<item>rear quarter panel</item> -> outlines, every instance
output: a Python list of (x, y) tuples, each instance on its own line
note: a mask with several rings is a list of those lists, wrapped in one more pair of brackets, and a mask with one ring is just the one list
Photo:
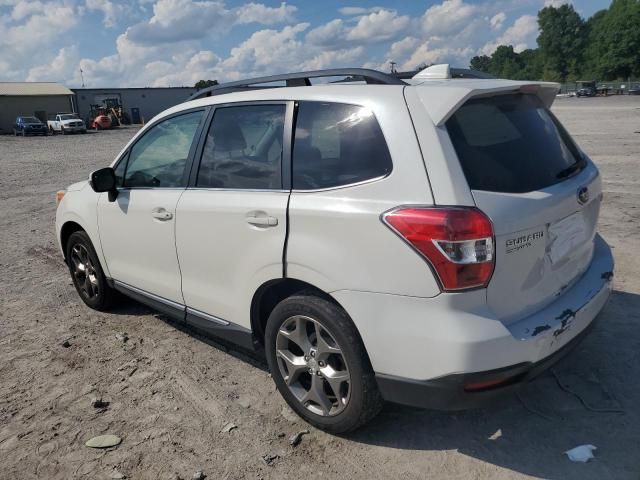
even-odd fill
[(441, 293), (429, 267), (421, 257), (381, 222), (381, 215), (392, 208), (407, 204), (432, 205), (433, 200), (416, 135), (402, 93), (402, 88), (383, 88), (375, 96), (353, 95), (343, 100), (335, 97), (330, 101), (363, 105), (373, 110), (383, 133), (393, 161), (393, 170), (387, 177), (356, 185), (316, 191), (292, 191), (289, 208), (289, 233), (286, 256), (287, 276), (308, 282), (325, 291), (352, 290), (430, 297)]

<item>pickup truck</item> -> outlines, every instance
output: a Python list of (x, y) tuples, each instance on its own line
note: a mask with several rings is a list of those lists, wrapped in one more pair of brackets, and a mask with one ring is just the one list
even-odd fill
[(55, 115), (55, 117), (47, 122), (49, 131), (52, 135), (58, 132), (64, 134), (80, 132), (84, 134), (87, 130), (85, 123), (76, 114), (70, 113), (60, 113)]

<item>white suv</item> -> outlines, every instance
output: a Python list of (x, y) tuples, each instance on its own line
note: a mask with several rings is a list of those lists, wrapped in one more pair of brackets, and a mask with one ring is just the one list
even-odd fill
[[(61, 193), (56, 222), (57, 237), (81, 299), (93, 309), (108, 309), (117, 290), (185, 323), (244, 347), (265, 353), (275, 384), (289, 405), (309, 423), (332, 432), (344, 432), (361, 426), (378, 412), (384, 400), (437, 409), (467, 409), (511, 390), (541, 372), (582, 338), (609, 296), (614, 267), (610, 248), (595, 231), (602, 197), (600, 173), (549, 110), (558, 90), (557, 84), (470, 78), (474, 75), (444, 66), (431, 67), (404, 81), (372, 70), (344, 69), (275, 76), (221, 85), (197, 92), (194, 99), (159, 114), (127, 144), (113, 164)], [(346, 76), (348, 80), (311, 86), (310, 78)]]

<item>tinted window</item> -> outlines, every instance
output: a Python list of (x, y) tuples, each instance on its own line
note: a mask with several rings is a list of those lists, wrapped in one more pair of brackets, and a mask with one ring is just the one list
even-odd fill
[(560, 123), (535, 95), (518, 94), (497, 96), (468, 101), (447, 121), (446, 125), (470, 188), (478, 190), (518, 193), (543, 189), (562, 180), (562, 172), (580, 160), (580, 155), (575, 145)]
[(190, 149), (203, 112), (197, 111), (174, 117), (163, 121), (152, 127), (141, 139), (137, 141), (131, 149), (125, 176), (125, 187), (178, 187), (186, 185), (183, 178)]
[(206, 138), (196, 184), (197, 187), (210, 188), (253, 189), (282, 189), (281, 171), (282, 163), (285, 105), (248, 105), (221, 108), (216, 109), (212, 123)]
[(392, 161), (381, 130), (373, 113), (365, 107), (344, 104), (311, 102), (300, 102), (297, 115), (293, 155), (293, 189), (313, 189), (334, 187), (359, 182), (386, 175), (392, 170)]

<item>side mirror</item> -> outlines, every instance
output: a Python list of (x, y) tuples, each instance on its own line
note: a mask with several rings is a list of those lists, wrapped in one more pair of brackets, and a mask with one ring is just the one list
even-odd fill
[(98, 193), (104, 192), (108, 192), (109, 196), (109, 201), (112, 202), (116, 199), (118, 192), (116, 186), (116, 178), (114, 170), (110, 167), (106, 167), (92, 172), (90, 176), (90, 184), (93, 190)]

